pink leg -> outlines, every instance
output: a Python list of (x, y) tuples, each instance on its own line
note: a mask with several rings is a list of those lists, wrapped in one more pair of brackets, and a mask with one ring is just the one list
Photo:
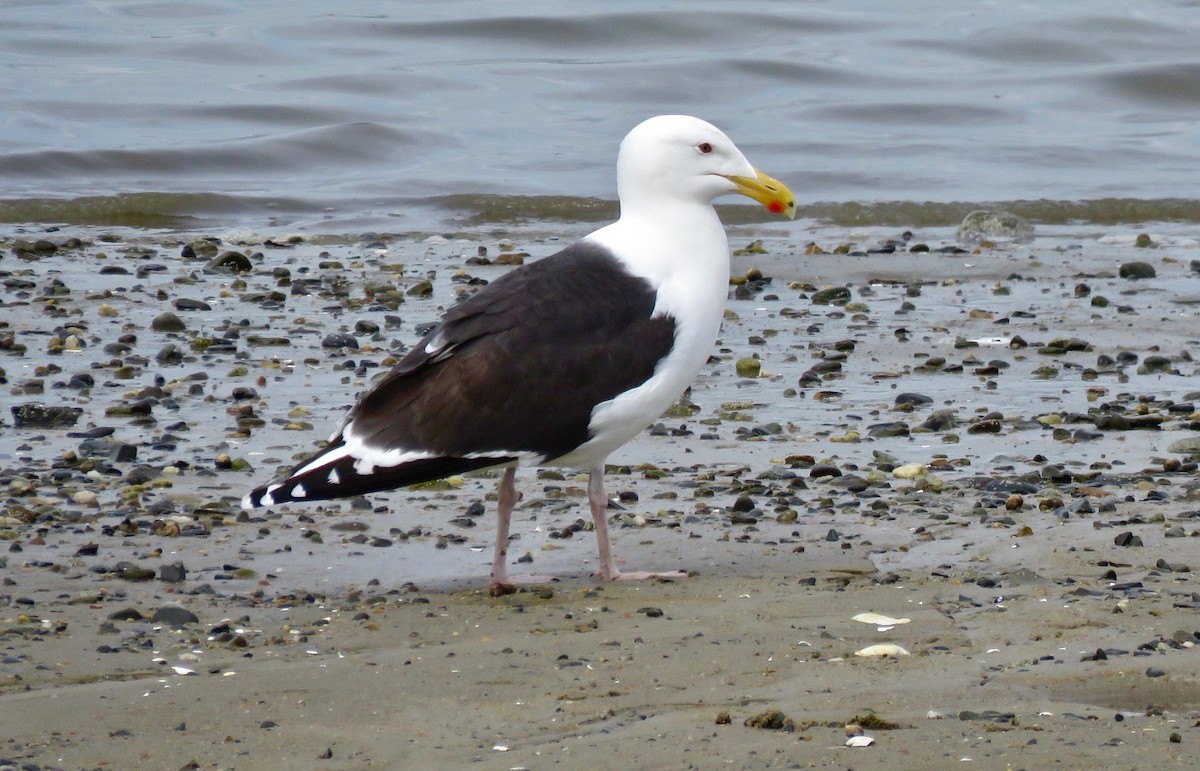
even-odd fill
[(632, 572), (621, 572), (618, 568), (612, 552), (607, 517), (608, 499), (605, 492), (603, 479), (604, 469), (602, 465), (591, 469), (589, 473), (588, 492), (590, 508), (595, 527), (599, 560), (598, 577), (607, 580), (644, 580), (654, 578), (687, 578), (687, 571), (653, 572), (642, 571)]
[(515, 467), (510, 467), (504, 469), (498, 488), (498, 515), (496, 541), (494, 551), (494, 558), (490, 576), (489, 593), (494, 596), (511, 593), (513, 589), (507, 575), (507, 555), (512, 511), (517, 500), (515, 485)]
[(516, 589), (515, 583), (544, 583), (557, 581), (557, 577), (528, 575), (510, 577), (507, 573), (507, 559), (512, 512), (518, 499), (515, 483), (516, 466), (510, 466), (504, 470), (498, 488), (498, 513), (496, 541), (489, 585), (489, 595), (496, 597), (514, 593)]

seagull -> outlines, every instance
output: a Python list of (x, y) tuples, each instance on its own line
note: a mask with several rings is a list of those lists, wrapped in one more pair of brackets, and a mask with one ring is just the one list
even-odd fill
[(755, 168), (720, 129), (695, 117), (665, 114), (640, 122), (621, 142), (616, 166), (621, 217), (555, 254), (510, 271), (455, 306), (351, 409), (325, 446), (280, 477), (246, 494), (241, 505), (247, 509), (352, 496), (393, 489), (486, 468), (500, 467), (497, 535), (488, 591), (495, 596), (516, 590), (507, 570), (510, 522), (518, 497), (514, 476), (518, 466), (555, 467), (585, 471), (599, 559), (595, 575), (605, 580), (687, 576), (685, 572), (620, 571), (611, 547), (604, 480), (605, 459), (652, 423), (683, 394), (707, 360), (719, 332), (728, 291), (730, 256), (725, 231), (712, 204), (716, 197), (739, 193), (786, 217), (795, 218), (795, 198), (785, 185)]

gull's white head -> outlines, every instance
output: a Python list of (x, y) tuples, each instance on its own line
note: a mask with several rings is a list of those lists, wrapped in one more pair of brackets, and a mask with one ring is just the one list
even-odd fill
[(631, 130), (621, 143), (618, 159), (618, 192), (623, 208), (673, 200), (707, 204), (722, 195), (735, 193), (745, 195), (762, 204), (770, 211), (790, 217), (795, 217), (795, 198), (786, 186), (753, 167), (743, 154), (721, 130), (707, 122), (691, 116), (665, 115), (647, 119)]

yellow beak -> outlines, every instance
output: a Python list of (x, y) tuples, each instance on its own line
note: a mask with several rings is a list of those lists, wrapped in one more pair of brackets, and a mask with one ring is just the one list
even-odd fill
[(796, 214), (795, 200), (791, 191), (781, 182), (756, 169), (757, 176), (753, 178), (741, 176), (727, 176), (737, 187), (737, 192), (746, 196), (762, 204), (772, 213), (781, 214), (793, 220)]

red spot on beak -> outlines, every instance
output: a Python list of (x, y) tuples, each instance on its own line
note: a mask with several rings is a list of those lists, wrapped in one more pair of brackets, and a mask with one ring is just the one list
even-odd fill
[(770, 212), (774, 213), (779, 214), (783, 212), (785, 208), (783, 204), (777, 201), (772, 201), (767, 207)]

